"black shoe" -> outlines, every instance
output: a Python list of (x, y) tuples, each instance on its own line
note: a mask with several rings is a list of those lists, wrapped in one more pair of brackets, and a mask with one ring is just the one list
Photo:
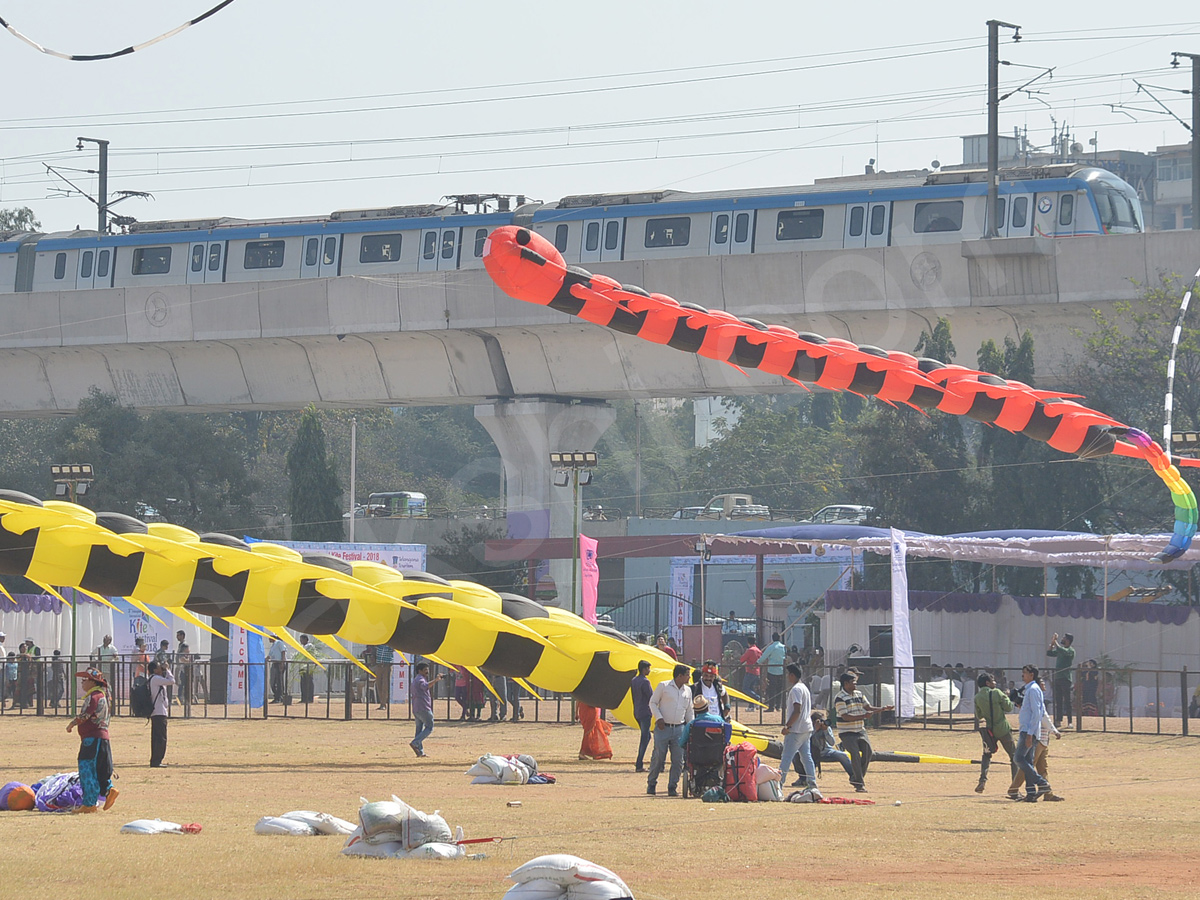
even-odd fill
[(1036, 802), (1041, 794), (1035, 791), (1026, 794), (1022, 799), (1021, 797), (1021, 802)]
[(677, 790), (669, 789), (667, 796), (672, 798), (680, 796)]
[(643, 765), (636, 765), (635, 768), (635, 773), (643, 773), (645, 770)]
[(652, 786), (648, 786), (645, 794), (653, 796), (656, 795), (656, 787)]
[(864, 793), (868, 792), (867, 788), (863, 785), (859, 785), (855, 787), (856, 792)]
[(790, 786), (795, 787), (802, 787), (806, 785), (805, 780), (799, 779), (793, 782), (792, 782)]
[(985, 791), (986, 783), (987, 782), (981, 781), (975, 787), (975, 793), (982, 793)]

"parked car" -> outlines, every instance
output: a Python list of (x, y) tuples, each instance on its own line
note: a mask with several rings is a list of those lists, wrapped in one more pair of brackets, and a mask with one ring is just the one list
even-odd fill
[(874, 512), (874, 507), (861, 505), (853, 505), (844, 504), (824, 506), (809, 518), (802, 520), (802, 523), (823, 524), (863, 524)]
[(770, 518), (770, 510), (766, 505), (754, 503), (753, 499), (749, 494), (731, 493), (723, 493), (712, 497), (695, 518), (706, 519), (745, 519)]
[(672, 519), (698, 519), (706, 507), (699, 506), (677, 508), (671, 516)]

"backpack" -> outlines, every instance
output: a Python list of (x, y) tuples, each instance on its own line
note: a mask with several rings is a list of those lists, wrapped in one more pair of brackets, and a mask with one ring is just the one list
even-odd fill
[(133, 717), (150, 718), (153, 713), (153, 701), (148, 680), (144, 675), (138, 675), (133, 680), (130, 693), (130, 710)]
[(743, 742), (729, 747), (726, 758), (725, 791), (731, 801), (747, 801), (756, 802), (758, 798), (757, 774), (758, 760), (756, 748), (750, 742)]

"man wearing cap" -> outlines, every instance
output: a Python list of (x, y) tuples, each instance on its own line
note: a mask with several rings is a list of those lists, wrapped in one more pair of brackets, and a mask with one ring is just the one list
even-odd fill
[(95, 666), (76, 674), (81, 680), (84, 693), (83, 706), (78, 716), (67, 725), (67, 732), (79, 727), (80, 748), (77, 757), (83, 804), (76, 812), (97, 813), (99, 797), (105, 796), (104, 810), (110, 809), (120, 793), (111, 784), (113, 768), (108, 728), (111, 712), (108, 696), (108, 683), (103, 673)]
[(654, 724), (654, 748), (647, 783), (647, 795), (656, 795), (657, 780), (664, 767), (668, 751), (672, 759), (668, 779), (668, 796), (678, 796), (677, 789), (683, 765), (681, 740), (684, 726), (694, 718), (693, 698), (687, 683), (690, 669), (687, 665), (679, 664), (674, 667), (672, 679), (660, 682), (653, 691), (649, 704)]
[(726, 690), (718, 674), (718, 669), (714, 660), (705, 660), (700, 672), (693, 674), (694, 681), (691, 687), (693, 697), (703, 696), (706, 700), (711, 711), (723, 719), (728, 720), (730, 715), (730, 704)]
[(781, 732), (783, 739), (780, 768), (782, 783), (786, 783), (787, 774), (794, 757), (799, 755), (805, 778), (819, 800), (820, 795), (816, 785), (815, 767), (809, 742), (813, 730), (810, 692), (802, 679), (802, 670), (798, 664), (790, 663), (785, 670), (790, 692), (784, 705), (785, 722)]
[[(849, 754), (836, 748), (832, 732), (824, 715), (819, 711), (814, 711), (811, 717), (813, 725), (813, 733), (809, 741), (810, 751), (816, 764), (836, 761), (842, 766), (848, 778), (853, 779), (853, 767)], [(792, 786), (801, 786), (802, 782), (798, 779)]]
[(840, 740), (851, 758), (852, 772), (851, 779), (857, 792), (866, 792), (865, 775), (871, 760), (872, 750), (866, 731), (865, 720), (872, 714), (893, 709), (893, 706), (875, 707), (868, 703), (865, 697), (857, 688), (858, 675), (852, 671), (846, 671), (840, 677), (841, 689), (834, 699)]

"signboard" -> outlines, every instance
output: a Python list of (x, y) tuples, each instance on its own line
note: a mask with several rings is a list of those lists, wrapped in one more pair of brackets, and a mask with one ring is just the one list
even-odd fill
[(421, 544), (284, 541), (273, 542), (302, 552), (323, 553), (349, 562), (368, 561), (383, 564), (399, 571), (425, 571), (427, 556), (427, 545)]

